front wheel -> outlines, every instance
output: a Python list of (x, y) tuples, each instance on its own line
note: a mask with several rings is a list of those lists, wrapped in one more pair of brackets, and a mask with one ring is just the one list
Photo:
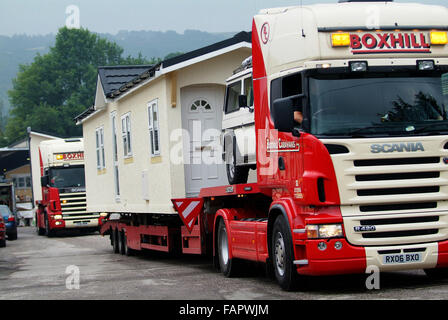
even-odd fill
[(217, 243), (219, 263), (220, 269), (223, 274), (227, 277), (231, 277), (236, 274), (237, 266), (237, 261), (230, 258), (229, 251), (229, 247), (227, 230), (225, 224), (225, 222), (221, 219), (218, 226), (217, 239)]
[(55, 231), (51, 230), (48, 218), (49, 217), (45, 216), (45, 235), (48, 237), (52, 237), (54, 236), (54, 232)]
[(36, 231), (39, 236), (41, 236), (45, 235), (45, 228), (41, 228), (39, 224), (39, 220), (37, 216), (37, 214), (35, 217)]
[(43, 228), (39, 228), (41, 227), (37, 226), (36, 229), (38, 235), (41, 236), (45, 235), (45, 229)]
[(16, 230), (16, 232), (8, 235), (8, 240), (12, 241), (13, 240), (17, 240), (18, 237), (17, 232)]
[(291, 235), (287, 224), (283, 216), (278, 216), (274, 223), (272, 234), (272, 245), (271, 250), (273, 267), (276, 279), (283, 290), (289, 291), (296, 288), (298, 279), (298, 275), (295, 267), (293, 263), (294, 258), (294, 254)]

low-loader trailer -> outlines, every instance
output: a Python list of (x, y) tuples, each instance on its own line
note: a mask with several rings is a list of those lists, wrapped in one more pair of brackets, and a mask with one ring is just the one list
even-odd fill
[[(233, 184), (202, 189), (197, 197), (171, 199), (178, 215), (109, 212), (108, 220), (102, 227), (101, 234), (110, 234), (115, 251), (129, 254), (142, 249), (169, 251), (180, 249), (183, 253), (198, 254), (211, 253), (224, 275), (232, 276), (237, 268), (239, 259), (257, 261), (271, 266), (281, 287), (287, 290), (293, 288), (300, 276), (364, 273), (370, 265), (382, 271), (424, 269), (428, 275), (445, 275), (448, 267), (448, 35), (448, 9), (444, 7), (377, 1), (340, 1), (340, 3), (267, 9), (254, 16), (252, 28), (252, 65), (253, 89), (253, 111), (243, 87), (235, 90), (227, 89), (226, 107), (230, 98), (238, 102), (238, 108), (224, 109), (224, 113), (245, 110), (253, 113), (255, 134), (252, 143), (256, 143), (256, 163), (250, 159), (233, 138), (224, 144), (223, 157), (233, 168), (256, 169), (256, 182)], [(304, 120), (295, 121), (294, 112), (300, 112)]]

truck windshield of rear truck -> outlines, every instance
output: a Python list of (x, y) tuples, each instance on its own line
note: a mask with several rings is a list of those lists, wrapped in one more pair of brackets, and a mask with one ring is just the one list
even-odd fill
[(64, 167), (52, 168), (49, 170), (50, 182), (50, 187), (61, 188), (84, 187), (85, 185), (84, 166), (72, 166), (68, 167)]
[(340, 137), (395, 136), (448, 134), (448, 118), (447, 114), (448, 92), (448, 72), (434, 71), (429, 73), (409, 72), (395, 73), (364, 73), (356, 76), (352, 73), (344, 74), (315, 75), (309, 76), (309, 111), (311, 123), (310, 132), (318, 137)]

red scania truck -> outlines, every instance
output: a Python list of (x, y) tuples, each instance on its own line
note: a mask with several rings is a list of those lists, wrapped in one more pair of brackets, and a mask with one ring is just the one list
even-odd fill
[(39, 235), (53, 236), (59, 230), (69, 229), (98, 230), (102, 222), (102, 217), (98, 214), (90, 214), (86, 213), (86, 200), (84, 166), (84, 151), (82, 138), (75, 138), (71, 139), (59, 139), (42, 141), (39, 145), (39, 151), (41, 171), (41, 180), (42, 200), (36, 201), (37, 208), (36, 213), (36, 228)]
[[(424, 269), (429, 276), (447, 274), (448, 256), (448, 11), (446, 7), (398, 3), (390, 1), (340, 1), (340, 3), (266, 9), (254, 17), (252, 28), (252, 67), (253, 87), (253, 109), (256, 150), (256, 162), (235, 161), (236, 157), (231, 158), (233, 169), (257, 169), (256, 183), (243, 183), (202, 189), (198, 197), (171, 200), (184, 226), (165, 223), (163, 217), (147, 219), (140, 215), (112, 213), (100, 232), (110, 235), (115, 251), (129, 254), (136, 250), (149, 249), (169, 251), (180, 245), (184, 254), (212, 252), (216, 264), (227, 277), (234, 274), (239, 258), (270, 264), (281, 287), (288, 290), (294, 287), (301, 275), (327, 275), (365, 272), (368, 266), (377, 266), (381, 271), (415, 269)], [(238, 107), (251, 109), (245, 91), (241, 88)], [(304, 117), (301, 123), (294, 121), (295, 111), (300, 111)], [(230, 144), (232, 152), (242, 154), (237, 146)], [(240, 72), (250, 76), (248, 69)], [(226, 105), (231, 93), (228, 88)]]

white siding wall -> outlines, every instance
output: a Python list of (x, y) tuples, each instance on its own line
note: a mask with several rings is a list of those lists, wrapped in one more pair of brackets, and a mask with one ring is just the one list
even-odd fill
[[(85, 147), (87, 201), (88, 211), (160, 213), (174, 213), (170, 199), (185, 196), (184, 165), (173, 165), (170, 160), (170, 151), (176, 142), (170, 142), (170, 135), (173, 129), (182, 128), (180, 88), (187, 86), (199, 84), (218, 84), (225, 85), (225, 80), (242, 61), (251, 54), (250, 49), (245, 48), (181, 69), (177, 71), (177, 82), (176, 107), (171, 107), (171, 77), (166, 75), (143, 85), (133, 92), (117, 101), (111, 103), (102, 111), (86, 120), (83, 124)], [(148, 124), (148, 102), (158, 98), (158, 103), (160, 134), (160, 157), (151, 157)], [(110, 113), (116, 110), (117, 120), (117, 138), (119, 163), (120, 197), (119, 201), (115, 200), (113, 163), (112, 154), (112, 137)], [(131, 116), (132, 158), (124, 159), (123, 152), (123, 142), (121, 136), (121, 116), (128, 112)], [(96, 158), (95, 128), (104, 126), (104, 134), (106, 169), (97, 171)], [(149, 181), (146, 186), (141, 177), (148, 177)]]

